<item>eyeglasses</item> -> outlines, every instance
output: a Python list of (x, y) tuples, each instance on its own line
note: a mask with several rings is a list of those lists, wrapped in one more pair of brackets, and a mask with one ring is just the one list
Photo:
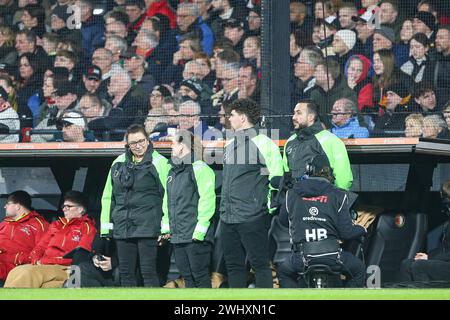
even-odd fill
[(147, 141), (147, 139), (140, 139), (140, 140), (132, 142), (128, 142), (128, 146), (131, 148), (133, 148), (137, 146), (138, 144), (140, 145), (145, 144), (143, 143)]
[(65, 209), (70, 209), (74, 207), (80, 207), (77, 205), (72, 205), (64, 204), (62, 207), (63, 211)]

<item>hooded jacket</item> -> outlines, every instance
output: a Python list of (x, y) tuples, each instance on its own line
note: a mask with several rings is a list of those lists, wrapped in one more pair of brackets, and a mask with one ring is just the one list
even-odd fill
[(369, 71), (371, 67), (371, 63), (369, 59), (362, 55), (354, 55), (348, 59), (344, 70), (346, 78), (348, 78), (348, 69), (350, 60), (354, 57), (358, 57), (362, 62), (363, 66), (363, 70), (361, 75), (356, 82), (356, 85), (353, 91), (356, 92), (358, 101), (358, 109), (362, 112), (373, 112), (373, 87), (372, 80), (368, 77)]
[(35, 246), (37, 245), (48, 229), (49, 223), (33, 210), (27, 214), (21, 216), (16, 219), (12, 219), (7, 217), (0, 223), (0, 279), (5, 280), (8, 272), (16, 266), (22, 264), (30, 263), (29, 255)]
[[(171, 243), (175, 244), (182, 243), (190, 243), (194, 238), (201, 241), (213, 241), (213, 228), (211, 224), (215, 211), (216, 202), (215, 185), (215, 176), (214, 172), (205, 162), (198, 160), (189, 165), (185, 162), (191, 163), (191, 159), (187, 159), (179, 164), (173, 164), (169, 172), (167, 182), (168, 210), (168, 215), (163, 224), (163, 228), (161, 233), (171, 233)], [(167, 222), (168, 222), (171, 230), (167, 229)]]
[(283, 176), (283, 170), (282, 159), (277, 145), (268, 137), (262, 134), (259, 134), (255, 128), (250, 128), (243, 130), (237, 131), (234, 136), (225, 146), (223, 164), (223, 177), (220, 209), (221, 215), (221, 221), (230, 224), (249, 222), (257, 219), (267, 214), (270, 207), (270, 193), (274, 188), (268, 182), (275, 176)]
[(192, 23), (186, 32), (184, 32), (177, 28), (176, 35), (177, 42), (179, 43), (184, 35), (189, 33), (199, 37), (202, 48), (202, 51), (206, 53), (209, 56), (211, 56), (213, 52), (214, 41), (214, 37), (213, 33), (211, 29), (201, 18), (197, 18), (197, 20)]
[(353, 176), (346, 148), (343, 142), (336, 136), (322, 127), (321, 123), (317, 120), (312, 126), (298, 130), (287, 141), (284, 148), (283, 160), (284, 164), (284, 170), (292, 173), (292, 178), (298, 178), (304, 175), (307, 163), (311, 161), (317, 154), (325, 154), (329, 161), (330, 165), (334, 172), (336, 186), (343, 189), (349, 190), (352, 186)]
[(101, 224), (101, 235), (108, 236), (111, 230), (113, 238), (118, 239), (143, 238), (155, 238), (160, 235), (162, 218), (167, 212), (167, 196), (165, 191), (168, 172), (170, 168), (167, 159), (154, 150), (151, 143), (141, 162), (134, 163), (131, 151), (127, 148), (126, 152), (114, 160), (106, 182), (102, 197)]
[(286, 211), (282, 211), (280, 218), (282, 224), (287, 225), (286, 220), (286, 212), (289, 222), (289, 228), (292, 244), (330, 239), (341, 240), (355, 239), (367, 233), (364, 228), (353, 224), (350, 214), (350, 208), (356, 198), (354, 194), (336, 188), (324, 178), (312, 177), (295, 183), (293, 189), (288, 190), (286, 197)]
[(50, 225), (48, 230), (37, 245), (30, 254), (30, 259), (32, 264), (36, 264), (39, 260), (41, 264), (48, 265), (52, 264), (65, 265), (71, 265), (73, 260), (64, 258), (62, 257), (79, 246), (87, 251), (91, 251), (92, 243), (96, 233), (95, 222), (85, 214), (81, 217), (72, 219), (61, 218)]

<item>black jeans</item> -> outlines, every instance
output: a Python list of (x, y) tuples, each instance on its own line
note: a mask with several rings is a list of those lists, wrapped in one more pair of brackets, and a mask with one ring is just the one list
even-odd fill
[[(277, 273), (280, 283), (280, 287), (285, 288), (297, 288), (301, 286), (299, 280), (304, 280), (299, 278), (300, 277), (299, 273), (304, 271), (304, 264), (301, 255), (293, 252), (278, 268)], [(345, 284), (346, 287), (363, 287), (365, 278), (365, 267), (363, 262), (348, 252), (342, 251), (340, 259), (344, 266), (343, 273), (349, 277)], [(329, 259), (322, 259), (321, 263), (323, 263), (331, 266), (336, 265), (335, 260)]]
[(243, 288), (247, 287), (247, 278), (246, 255), (255, 272), (256, 288), (273, 288), (272, 272), (270, 268), (269, 255), (268, 232), (270, 225), (270, 216), (267, 215), (250, 222), (235, 224), (222, 223), (221, 228), (222, 245), (228, 277), (229, 288)]
[(92, 261), (85, 261), (78, 264), (81, 274), (81, 287), (112, 287), (118, 285), (118, 283), (115, 283), (113, 274), (114, 270), (104, 271), (100, 268), (95, 267)]
[(197, 242), (177, 244), (173, 244), (176, 264), (182, 277), (185, 281), (186, 288), (211, 288), (210, 270), (211, 250), (211, 243), (200, 241)]
[(450, 281), (450, 262), (440, 260), (432, 259), (424, 260), (404, 259), (401, 265), (401, 281), (421, 281), (425, 282), (432, 281)]
[(121, 286), (126, 287), (134, 287), (138, 285), (137, 272), (137, 264), (139, 260), (140, 272), (142, 276), (144, 287), (159, 287), (159, 278), (156, 270), (157, 256), (157, 240), (153, 238), (137, 238), (135, 239), (117, 240), (117, 247), (119, 263), (119, 270)]

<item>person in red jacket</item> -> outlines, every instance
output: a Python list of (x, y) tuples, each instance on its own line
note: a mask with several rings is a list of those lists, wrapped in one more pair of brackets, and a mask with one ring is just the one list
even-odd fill
[(85, 197), (81, 192), (75, 191), (68, 191), (64, 197), (64, 203), (62, 208), (64, 212), (64, 218), (61, 218), (50, 225), (49, 229), (38, 244), (33, 250), (30, 255), (31, 264), (22, 265), (15, 268), (10, 272), (3, 287), (35, 288), (40, 288), (61, 287), (68, 278), (72, 259), (63, 258), (66, 254), (77, 248), (81, 248), (90, 252), (96, 230), (94, 221), (86, 215), (87, 201)]
[(48, 229), (48, 223), (41, 216), (31, 209), (31, 197), (27, 192), (20, 190), (12, 193), (8, 196), (7, 201), (4, 207), (6, 211), (5, 218), (0, 224), (0, 280), (4, 281), (11, 270), (20, 264), (30, 263), (29, 254), (39, 241)]
[[(157, 14), (161, 14), (165, 16), (169, 19), (171, 29), (175, 29), (177, 25), (176, 20), (176, 15), (174, 11), (169, 5), (167, 1), (168, 0), (153, 0), (155, 1), (150, 1), (151, 3), (146, 13), (146, 16), (149, 17), (155, 16)], [(163, 30), (166, 31), (168, 30)]]
[(345, 66), (344, 72), (347, 79), (347, 83), (350, 88), (355, 91), (358, 97), (358, 108), (360, 112), (371, 112), (375, 111), (373, 108), (373, 86), (372, 81), (368, 76), (371, 65), (371, 61), (362, 55), (352, 55), (348, 60)]

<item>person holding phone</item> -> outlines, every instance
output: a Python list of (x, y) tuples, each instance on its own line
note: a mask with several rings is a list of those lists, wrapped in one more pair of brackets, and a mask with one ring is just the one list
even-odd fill
[[(101, 227), (101, 235), (106, 236), (112, 236), (116, 242), (118, 254), (120, 282), (123, 287), (134, 287), (138, 285), (137, 268), (138, 260), (144, 286), (149, 287), (160, 287), (156, 268), (157, 258), (158, 238), (160, 238), (162, 217), (167, 214), (167, 203), (165, 190), (168, 172), (170, 168), (168, 160), (154, 150), (143, 125), (131, 125), (125, 134), (126, 146), (126, 151), (113, 162), (102, 196)], [(97, 265), (101, 266), (100, 260)]]
[(175, 261), (180, 273), (184, 280), (187, 288), (211, 288), (210, 265), (214, 229), (212, 222), (216, 207), (215, 180), (215, 173), (202, 159), (203, 153), (201, 141), (189, 131), (181, 130), (173, 137), (171, 167), (168, 176), (167, 184), (168, 206), (168, 218), (170, 229), (162, 229), (163, 239), (169, 238), (174, 247)]

